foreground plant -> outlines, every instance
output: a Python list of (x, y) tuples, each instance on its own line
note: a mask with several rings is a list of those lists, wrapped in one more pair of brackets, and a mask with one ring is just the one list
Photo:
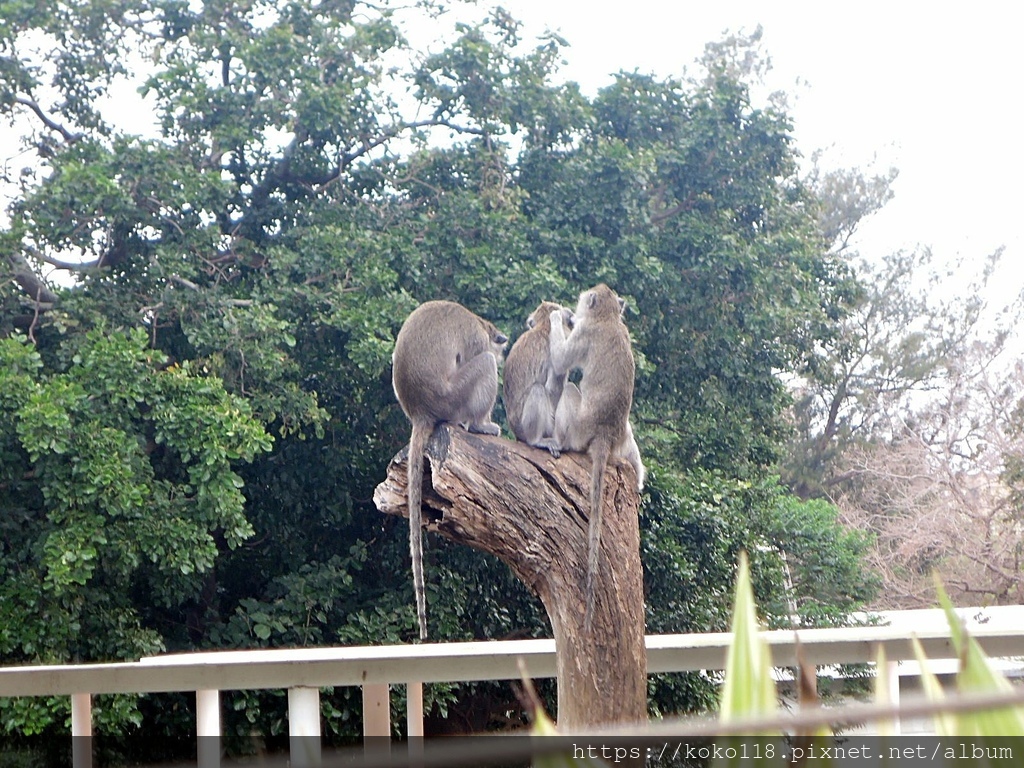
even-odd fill
[[(727, 655), (719, 716), (722, 725), (742, 721), (754, 723), (748, 734), (714, 740), (722, 753), (733, 754), (713, 762), (717, 768), (741, 763), (752, 754), (751, 736), (784, 738), (784, 730), (778, 727), (778, 696), (772, 676), (773, 667), (769, 646), (760, 631), (747, 557), (741, 554), (738, 566), (731, 627), (732, 638)], [(978, 642), (968, 634), (940, 582), (936, 581), (939, 602), (945, 611), (959, 663), (954, 692), (947, 694), (928, 666), (928, 660), (917, 637), (910, 639), (921, 668), (922, 685), (927, 698), (944, 706), (933, 718), (936, 735), (981, 739), (977, 743), (983, 750), (986, 738), (1024, 736), (1024, 706), (1007, 706), (979, 711), (963, 711), (959, 697), (1013, 691), (1011, 684), (995, 670)], [(787, 744), (758, 752), (765, 766), (781, 765), (799, 755), (822, 755), (833, 737), (828, 724), (817, 718), (813, 726), (790, 733)], [(882, 718), (865, 717), (862, 706), (859, 719), (874, 722), (880, 736), (890, 736), (894, 733), (887, 661), (884, 650), (880, 650), (876, 660), (877, 672), (874, 703), (889, 716)], [(552, 768), (605, 765), (597, 759), (575, 759), (568, 754), (537, 759), (535, 768)], [(813, 680), (813, 666), (801, 663), (801, 709), (818, 706)], [(559, 735), (538, 701), (535, 707), (533, 735)], [(690, 721), (677, 721), (680, 733), (706, 731)], [(832, 723), (850, 721), (843, 707), (830, 710)], [(983, 755), (966, 764), (988, 766)], [(830, 758), (815, 759), (815, 765), (829, 765)], [(764, 719), (764, 727), (757, 726), (757, 717)], [(761, 742), (762, 748), (774, 742)], [(740, 741), (747, 743), (745, 752)]]
[[(936, 587), (940, 605), (944, 609), (950, 628), (953, 644), (959, 659), (959, 667), (955, 683), (956, 692), (963, 694), (974, 694), (1013, 691), (1010, 683), (993, 668), (990, 660), (975, 639), (969, 635), (954, 608), (941, 582), (936, 577)], [(952, 712), (936, 714), (934, 721), (935, 732), (942, 736), (992, 737), (1024, 736), (1024, 707), (1008, 707), (980, 712)], [(921, 665), (923, 687), (928, 698), (934, 701), (944, 700), (945, 696), (935, 677), (927, 670), (927, 660), (919, 643), (914, 639), (915, 654)]]

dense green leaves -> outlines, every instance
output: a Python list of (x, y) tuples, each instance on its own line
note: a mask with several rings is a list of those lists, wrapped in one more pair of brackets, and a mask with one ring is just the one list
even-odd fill
[[(209, 569), (217, 552), (212, 534), (217, 531), (232, 548), (253, 533), (243, 513), (242, 481), (232, 469), (233, 460), (247, 460), (270, 449), (271, 442), (245, 400), (227, 394), (219, 380), (193, 376), (184, 368), (163, 366), (163, 356), (149, 349), (146, 334), (140, 330), (131, 334), (91, 332), (58, 348), (69, 365), (63, 370), (46, 370), (37, 354), (22, 336), (0, 340), (0, 382), (12, 394), (4, 404), (6, 511), (46, 515), (38, 531), (23, 528), (18, 536), (33, 554), (24, 565), (38, 572), (45, 590), (59, 596), (93, 581), (97, 568), (113, 577), (130, 577), (146, 559), (162, 570), (185, 574)], [(5, 610), (18, 611), (14, 601), (5, 604)], [(14, 535), (6, 542), (16, 554)]]
[[(155, 628), (144, 626), (139, 605), (153, 604), (179, 608), (193, 598), (202, 583), (199, 575), (212, 569), (219, 547), (235, 547), (252, 535), (233, 462), (268, 451), (272, 443), (245, 400), (227, 393), (218, 379), (195, 376), (186, 367), (166, 367), (164, 355), (150, 349), (146, 333), (140, 329), (129, 334), (96, 330), (66, 340), (54, 350), (54, 361), (48, 365), (23, 336), (0, 339), (0, 441), (2, 445), (0, 571), (0, 655), (9, 662), (132, 658), (158, 651), (165, 645)], [(17, 709), (6, 711), (6, 728), (28, 728), (40, 715)]]

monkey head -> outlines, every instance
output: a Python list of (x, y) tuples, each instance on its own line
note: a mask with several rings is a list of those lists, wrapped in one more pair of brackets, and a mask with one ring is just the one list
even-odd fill
[(625, 310), (625, 301), (605, 284), (601, 283), (594, 287), (581, 293), (575, 313), (576, 318), (602, 318), (621, 317)]

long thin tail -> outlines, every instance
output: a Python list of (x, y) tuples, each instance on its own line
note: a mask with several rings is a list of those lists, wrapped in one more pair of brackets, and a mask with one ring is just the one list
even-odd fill
[(605, 471), (611, 450), (610, 443), (600, 440), (594, 440), (588, 450), (592, 462), (590, 502), (591, 510), (588, 535), (588, 562), (585, 591), (586, 603), (584, 627), (589, 628), (594, 608), (594, 589), (598, 574), (600, 541), (602, 522), (602, 501)]
[(407, 486), (410, 552), (420, 640), (427, 639), (426, 600), (423, 565), (422, 530), (422, 484), (425, 449), (433, 427), (413, 422), (409, 448)]

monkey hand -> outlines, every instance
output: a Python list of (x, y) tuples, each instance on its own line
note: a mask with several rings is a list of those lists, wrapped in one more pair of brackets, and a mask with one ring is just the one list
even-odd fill
[(487, 422), (482, 424), (460, 424), (463, 428), (472, 433), (482, 434), (496, 436), (500, 436), (501, 432), (501, 428), (498, 424), (491, 422)]
[(561, 448), (554, 438), (544, 438), (535, 443), (534, 446), (540, 448), (548, 450), (554, 458), (559, 458), (561, 454)]

